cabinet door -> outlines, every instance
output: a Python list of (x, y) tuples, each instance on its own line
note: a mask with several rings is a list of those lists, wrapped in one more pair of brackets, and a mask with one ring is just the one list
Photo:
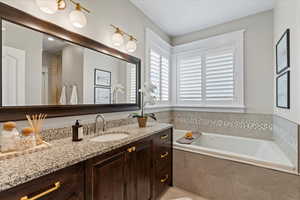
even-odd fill
[(81, 163), (74, 166), (66, 168), (45, 176), (21, 185), (4, 192), (0, 193), (0, 200), (17, 200), (24, 199), (24, 200), (32, 198), (42, 200), (84, 200), (84, 168), (82, 163)]
[(135, 154), (136, 154), (136, 170), (135, 170), (137, 174), (137, 200), (148, 200), (152, 199), (152, 170), (152, 141), (148, 141), (138, 146), (137, 147)]
[(152, 140), (146, 140), (132, 146), (135, 150), (127, 153), (126, 160), (126, 200), (148, 200), (152, 199)]
[(86, 180), (87, 188), (87, 200), (124, 200), (125, 188), (125, 152), (120, 152), (102, 160), (97, 161), (97, 160), (88, 161), (86, 170), (87, 182)]

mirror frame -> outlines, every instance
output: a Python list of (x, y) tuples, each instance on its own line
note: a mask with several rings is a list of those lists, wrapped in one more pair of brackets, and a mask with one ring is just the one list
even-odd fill
[[(26, 120), (25, 114), (32, 114), (45, 113), (49, 116), (47, 118), (72, 116), (77, 115), (84, 115), (100, 113), (117, 112), (140, 110), (141, 106), (141, 99), (138, 91), (141, 87), (141, 60), (137, 58), (105, 45), (101, 43), (76, 33), (67, 30), (59, 26), (35, 17), (29, 14), (0, 2), (0, 8), (1, 28), (2, 30), (2, 20), (5, 20), (39, 32), (44, 33), (89, 49), (97, 51), (100, 53), (114, 57), (136, 65), (137, 67), (137, 90), (136, 94), (137, 100), (136, 104), (120, 104), (98, 105), (93, 104), (69, 105), (48, 105), (26, 106), (14, 106), (2, 107), (2, 87), (0, 87), (0, 122), (12, 120)], [(1, 55), (0, 70), (0, 85), (2, 85), (2, 57)], [(1, 43), (0, 53), (2, 56), (2, 31), (0, 31)]]

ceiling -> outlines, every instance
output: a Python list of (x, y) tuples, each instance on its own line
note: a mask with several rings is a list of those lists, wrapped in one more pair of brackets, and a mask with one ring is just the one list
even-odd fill
[(155, 23), (164, 31), (171, 36), (177, 36), (182, 35), (227, 22), (250, 15), (272, 9), (274, 5), (274, 0), (129, 0), (139, 8)]

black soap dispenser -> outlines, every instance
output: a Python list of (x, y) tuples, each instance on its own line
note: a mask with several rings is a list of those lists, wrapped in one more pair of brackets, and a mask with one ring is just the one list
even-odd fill
[(71, 139), (75, 142), (77, 142), (83, 140), (83, 126), (81, 125), (80, 124), (78, 120), (77, 119), (75, 125), (72, 126), (72, 131), (73, 139)]

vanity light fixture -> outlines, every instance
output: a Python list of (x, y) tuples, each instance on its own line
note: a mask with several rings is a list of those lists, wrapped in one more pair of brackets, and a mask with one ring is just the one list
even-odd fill
[(124, 41), (124, 37), (123, 39), (124, 33), (117, 27), (114, 28), (116, 29), (114, 34), (112, 36), (112, 42), (114, 46), (119, 46), (123, 45)]
[(125, 47), (126, 47), (126, 50), (131, 53), (135, 52), (137, 48), (137, 39), (131, 35), (122, 30), (118, 27), (114, 25), (111, 25), (115, 30), (114, 34), (112, 36), (112, 41), (113, 45), (119, 47), (124, 44), (124, 36), (127, 36), (129, 40), (128, 41)]
[(56, 13), (56, 12), (58, 9), (58, 5), (57, 0), (36, 0), (37, 5), (39, 6), (40, 10), (48, 14), (52, 14)]
[(64, 10), (65, 9), (67, 5), (65, 0), (57, 0), (58, 11), (59, 10)]
[(78, 3), (76, 3), (76, 5), (75, 10), (72, 11), (69, 16), (71, 22), (74, 27), (79, 28), (83, 28), (87, 23), (87, 19), (84, 13), (82, 12), (85, 11), (89, 13), (90, 11), (83, 7)]
[(128, 52), (132, 53), (136, 51), (137, 47), (136, 41), (138, 41), (132, 36), (130, 36), (129, 40), (126, 45), (126, 48)]
[(49, 42), (50, 41), (54, 41), (55, 39), (51, 37), (48, 37)]
[[(73, 0), (69, 0), (69, 2), (75, 5), (75, 9), (69, 14), (69, 18), (71, 22), (72, 25), (77, 28), (83, 28), (87, 23), (87, 19), (84, 13), (84, 12), (89, 13), (91, 12), (79, 3)], [(67, 6), (67, 0), (36, 0), (36, 2), (40, 9), (44, 12), (48, 14), (52, 14), (56, 13), (57, 10), (65, 10)]]

